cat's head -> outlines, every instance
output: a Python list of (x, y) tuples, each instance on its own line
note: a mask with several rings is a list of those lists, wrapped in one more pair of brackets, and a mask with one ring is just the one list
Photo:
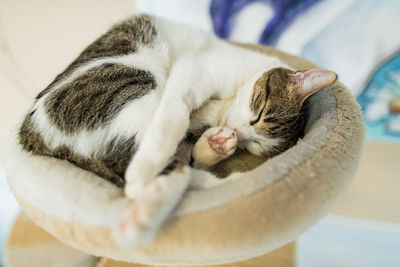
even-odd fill
[(272, 156), (285, 150), (295, 144), (303, 132), (306, 112), (305, 101), (312, 95), (322, 89), (334, 83), (338, 76), (333, 72), (327, 70), (315, 69), (299, 71), (294, 71), (283, 68), (275, 68), (264, 73), (257, 79), (253, 86), (251, 94), (246, 96), (246, 108), (241, 108), (241, 114), (228, 118), (228, 125), (235, 130), (239, 141), (239, 145), (255, 155), (263, 155)]

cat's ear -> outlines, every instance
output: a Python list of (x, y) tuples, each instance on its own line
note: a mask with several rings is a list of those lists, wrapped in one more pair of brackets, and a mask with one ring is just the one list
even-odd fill
[(335, 82), (337, 78), (337, 74), (333, 72), (328, 70), (318, 69), (312, 69), (308, 70), (298, 71), (289, 77), (289, 81), (292, 85), (292, 89), (296, 94), (299, 97), (304, 101), (310, 96), (322, 89), (329, 86)]

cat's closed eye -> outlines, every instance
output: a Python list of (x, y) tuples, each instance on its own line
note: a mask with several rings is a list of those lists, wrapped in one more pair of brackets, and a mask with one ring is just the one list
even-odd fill
[(250, 125), (252, 126), (256, 124), (258, 122), (259, 122), (262, 116), (262, 109), (260, 113), (259, 111), (258, 117), (254, 120), (250, 121)]
[(277, 121), (278, 119), (274, 117), (267, 117), (262, 120), (266, 123), (272, 123)]

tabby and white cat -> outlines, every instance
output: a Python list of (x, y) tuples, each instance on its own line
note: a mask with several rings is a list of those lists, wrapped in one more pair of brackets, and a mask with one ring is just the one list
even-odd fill
[(234, 46), (200, 30), (146, 15), (138, 15), (118, 24), (86, 48), (71, 65), (37, 96), (19, 131), (19, 141), (23, 148), (36, 154), (57, 157), (66, 160), (95, 173), (119, 186), (124, 186), (126, 196), (135, 199), (132, 207), (115, 228), (117, 238), (133, 244), (139, 244), (151, 238), (182, 196), (190, 181), (192, 167), (212, 169), (237, 151), (248, 151), (254, 155), (271, 157), (294, 145), (303, 130), (304, 112), (304, 102), (308, 97), (336, 80), (336, 73), (324, 70), (294, 71), (277, 58)]

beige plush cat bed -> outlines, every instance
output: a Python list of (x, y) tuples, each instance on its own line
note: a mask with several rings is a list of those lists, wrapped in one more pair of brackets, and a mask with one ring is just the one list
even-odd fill
[[(120, 189), (91, 173), (66, 162), (54, 158), (34, 156), (21, 150), (14, 139), (10, 144), (5, 168), (10, 186), (22, 208), (35, 222), (62, 241), (85, 252), (118, 260), (152, 265), (173, 266), (212, 265), (240, 261), (262, 255), (293, 240), (325, 215), (350, 183), (358, 165), (364, 138), (364, 131), (359, 107), (349, 91), (337, 81), (332, 87), (323, 90), (311, 98), (305, 137), (296, 146), (251, 171), (239, 175), (227, 183), (207, 189), (189, 191), (169, 221), (152, 242), (136, 249), (123, 249), (114, 242), (110, 233), (111, 228), (129, 203)], [(315, 67), (311, 63), (266, 47), (248, 46), (249, 48), (277, 55), (297, 70)]]

